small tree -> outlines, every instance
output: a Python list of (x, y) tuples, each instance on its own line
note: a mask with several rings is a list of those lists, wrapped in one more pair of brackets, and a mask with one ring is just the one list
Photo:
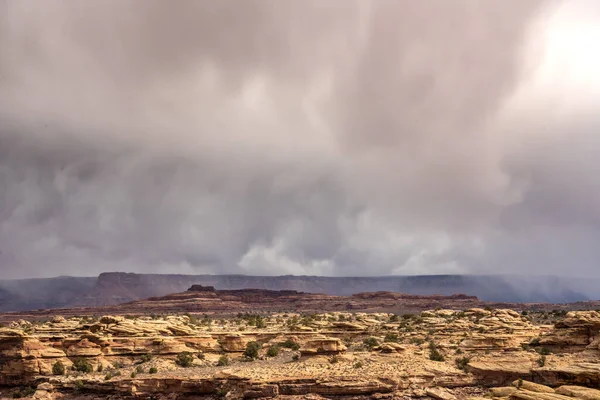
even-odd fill
[(53, 375), (64, 375), (65, 371), (65, 367), (63, 363), (60, 361), (58, 361), (53, 364), (53, 368), (52, 369)]
[(282, 347), (287, 348), (294, 350), (298, 350), (299, 349), (299, 345), (294, 340), (290, 339), (286, 339), (286, 341), (282, 342), (281, 345)]
[(229, 359), (226, 355), (222, 355), (219, 359), (217, 363), (217, 366), (227, 366), (230, 364), (230, 360)]
[(455, 359), (455, 363), (457, 368), (464, 371), (468, 365), (468, 364), (470, 361), (470, 357), (464, 356), (466, 357), (457, 358)]
[(379, 345), (379, 343), (377, 339), (373, 337), (370, 337), (363, 340), (363, 344), (370, 350), (375, 347)]
[(399, 336), (395, 333), (389, 332), (391, 333), (387, 333), (384, 338), (384, 342), (398, 342), (399, 340)]
[(280, 347), (277, 345), (272, 345), (267, 351), (267, 356), (270, 357), (275, 357), (279, 355), (280, 351)]
[(193, 353), (186, 351), (183, 352), (178, 354), (177, 356), (176, 363), (180, 366), (186, 368), (191, 366), (193, 362), (194, 358), (192, 354)]
[(253, 360), (257, 358), (258, 358), (258, 352), (260, 348), (261, 347), (259, 343), (255, 341), (248, 342), (246, 348), (243, 354), (246, 358)]
[(85, 359), (81, 358), (79, 358), (74, 361), (73, 365), (73, 369), (77, 371), (85, 373), (89, 373), (93, 372), (93, 368), (91, 364)]
[(438, 349), (434, 342), (432, 340), (429, 345), (429, 349), (430, 353), (429, 358), (433, 361), (441, 362), (445, 361), (445, 357), (443, 355)]

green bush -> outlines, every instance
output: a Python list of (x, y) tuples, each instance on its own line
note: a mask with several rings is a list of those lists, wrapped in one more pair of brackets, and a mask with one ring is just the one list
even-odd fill
[(280, 351), (280, 347), (277, 345), (272, 345), (267, 351), (267, 353), (266, 353), (268, 357), (275, 357), (279, 355)]
[(194, 357), (193, 357), (192, 353), (188, 352), (189, 351), (185, 351), (178, 354), (176, 360), (176, 364), (182, 367), (186, 368), (191, 366), (193, 362)]
[(546, 357), (545, 355), (541, 355), (537, 362), (540, 367), (544, 367), (546, 363)]
[(432, 340), (429, 345), (429, 356), (430, 360), (434, 361), (441, 362), (445, 361), (445, 357), (443, 355), (438, 349), (434, 342)]
[(88, 373), (89, 373), (93, 372), (93, 368), (92, 366), (86, 359), (82, 358), (79, 358), (74, 361), (73, 365), (73, 369), (79, 372)]
[(226, 355), (222, 355), (219, 359), (217, 363), (217, 366), (227, 366), (230, 364), (230, 360), (229, 359)]
[(281, 343), (281, 347), (287, 348), (291, 349), (295, 351), (299, 349), (299, 345), (295, 341), (291, 339), (287, 339), (287, 340)]
[(103, 366), (100, 362), (100, 364), (98, 364), (97, 368), (97, 372), (102, 372), (103, 370)]
[(539, 351), (539, 354), (544, 356), (552, 354), (550, 349), (546, 347), (542, 347)]
[(15, 398), (29, 397), (33, 395), (35, 393), (35, 389), (31, 387), (26, 387), (20, 390), (18, 389), (12, 392), (12, 397)]
[(131, 372), (130, 376), (131, 378), (135, 378), (137, 374), (136, 373), (134, 370), (133, 372)]
[(65, 373), (65, 368), (64, 364), (60, 361), (58, 361), (53, 364), (53, 368), (52, 369), (53, 375), (64, 375)]
[(363, 344), (370, 350), (375, 347), (379, 345), (379, 343), (377, 339), (373, 337), (370, 337), (363, 340)]
[(384, 342), (398, 342), (399, 340), (399, 336), (395, 333), (389, 332), (391, 333), (387, 333), (384, 338)]
[(149, 374), (156, 374), (158, 372), (156, 367), (151, 367), (148, 371)]
[(470, 357), (465, 357), (467, 356), (455, 359), (455, 363), (457, 368), (464, 371), (470, 361)]
[(355, 362), (353, 366), (355, 369), (359, 369), (363, 367), (363, 363), (359, 361)]
[(419, 346), (425, 343), (425, 340), (423, 338), (419, 337), (413, 337), (409, 339), (410, 344), (411, 343)]
[(140, 365), (139, 364), (136, 368), (136, 373), (143, 373), (144, 371), (143, 367)]
[(151, 361), (152, 357), (152, 355), (148, 353), (149, 354), (143, 354), (141, 357), (141, 362), (143, 363)]
[(254, 359), (258, 358), (258, 352), (261, 347), (259, 343), (255, 341), (250, 341), (247, 345), (245, 350), (243, 354), (246, 358), (254, 360)]

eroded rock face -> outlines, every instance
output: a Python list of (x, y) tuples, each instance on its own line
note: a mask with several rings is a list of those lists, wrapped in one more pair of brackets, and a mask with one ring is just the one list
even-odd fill
[(324, 338), (317, 338), (311, 339), (307, 341), (301, 346), (300, 351), (302, 355), (332, 354), (340, 353), (346, 351), (347, 349), (340, 339), (334, 338), (322, 337)]
[(600, 313), (593, 311), (580, 311), (574, 312), (572, 311), (567, 313), (565, 317), (556, 323), (553, 330), (543, 335), (539, 339), (540, 345), (549, 347), (556, 350), (575, 352), (580, 351), (586, 348), (597, 351), (599, 346), (597, 342), (600, 337)]
[[(531, 345), (532, 339), (547, 336), (559, 330), (568, 336), (570, 330), (593, 326), (593, 314), (565, 315), (566, 323), (539, 326), (514, 311), (471, 308), (465, 311), (449, 310), (428, 310), (420, 314), (398, 316), (388, 313), (361, 313), (335, 312), (312, 315), (289, 314), (221, 316), (195, 315), (167, 315), (137, 318), (120, 316), (53, 318), (43, 323), (14, 322), (15, 329), (0, 328), (0, 384), (24, 387), (38, 383), (49, 384), (38, 388), (39, 397), (75, 390), (106, 396), (154, 396), (158, 394), (224, 396), (229, 399), (292, 396), (371, 396), (375, 399), (392, 398), (408, 398), (465, 399), (469, 393), (483, 394), (483, 387), (491, 387), (491, 394), (498, 398), (561, 398), (555, 396), (595, 396), (594, 392), (578, 389), (584, 386), (597, 387), (600, 383), (599, 358), (589, 349), (597, 344), (597, 340), (577, 351), (545, 355), (541, 366), (541, 344)], [(255, 361), (246, 360), (242, 354), (250, 340), (261, 344)], [(53, 367), (58, 361), (64, 366), (65, 375), (54, 376)], [(74, 364), (81, 366), (90, 365), (92, 372), (77, 372), (70, 368)], [(464, 392), (470, 388), (481, 392)]]

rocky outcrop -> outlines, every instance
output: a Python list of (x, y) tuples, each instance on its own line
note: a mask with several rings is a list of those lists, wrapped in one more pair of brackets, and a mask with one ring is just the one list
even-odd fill
[(548, 347), (555, 350), (574, 352), (580, 351), (588, 347), (594, 350), (598, 350), (598, 345), (594, 346), (595, 341), (600, 338), (600, 313), (596, 311), (579, 311), (575, 312), (568, 312), (565, 317), (555, 324), (554, 329), (539, 338), (539, 345)]
[(347, 349), (340, 339), (334, 338), (323, 337), (321, 338), (316, 338), (307, 340), (300, 348), (301, 355), (333, 354), (340, 353), (346, 351)]

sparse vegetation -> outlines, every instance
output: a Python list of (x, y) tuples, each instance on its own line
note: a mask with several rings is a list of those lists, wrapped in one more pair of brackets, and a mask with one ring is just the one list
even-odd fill
[(399, 338), (398, 334), (390, 332), (391, 333), (387, 333), (384, 338), (384, 342), (396, 342), (396, 344), (399, 340)]
[(370, 350), (371, 350), (375, 347), (379, 346), (379, 341), (374, 337), (370, 337), (363, 340), (363, 344)]
[(546, 364), (546, 355), (541, 355), (537, 361), (538, 366), (540, 367), (544, 367)]
[(31, 387), (23, 387), (25, 388), (18, 389), (12, 392), (12, 398), (30, 397), (35, 393), (35, 389)]
[(149, 367), (148, 373), (151, 374), (156, 374), (158, 372), (156, 367), (151, 367), (150, 369)]
[(64, 375), (65, 373), (65, 368), (64, 364), (60, 361), (58, 361), (53, 364), (53, 368), (52, 369), (53, 375)]
[(217, 363), (217, 366), (227, 366), (230, 364), (230, 360), (229, 359), (226, 355), (222, 355), (219, 359)]
[(271, 345), (267, 351), (266, 355), (269, 357), (275, 357), (279, 355), (280, 351), (280, 347), (277, 345)]
[(455, 360), (455, 364), (458, 369), (465, 371), (467, 366), (470, 361), (471, 358), (466, 356), (464, 357), (456, 358)]
[(363, 363), (360, 361), (358, 361), (354, 363), (353, 366), (355, 369), (359, 369), (363, 367)]
[(141, 362), (144, 363), (148, 362), (152, 360), (152, 354), (148, 353), (147, 354), (143, 354), (141, 357)]
[(73, 363), (73, 370), (84, 373), (89, 373), (93, 372), (93, 368), (92, 366), (86, 359), (82, 358), (77, 358)]
[(551, 350), (547, 347), (543, 347), (539, 349), (538, 353), (543, 356), (546, 356), (551, 354)]
[(243, 354), (244, 357), (251, 360), (258, 358), (258, 353), (261, 346), (258, 342), (254, 341), (250, 341), (252, 342), (247, 343), (246, 348)]
[(285, 339), (287, 340), (281, 343), (281, 347), (288, 348), (295, 351), (299, 349), (300, 345), (291, 339)]
[(441, 362), (445, 361), (445, 357), (443, 355), (439, 350), (436, 345), (434, 341), (430, 341), (429, 346), (429, 356), (430, 360), (434, 361)]
[(185, 351), (178, 354), (176, 360), (176, 364), (182, 367), (186, 368), (191, 366), (193, 362), (194, 358), (192, 354), (192, 353)]

